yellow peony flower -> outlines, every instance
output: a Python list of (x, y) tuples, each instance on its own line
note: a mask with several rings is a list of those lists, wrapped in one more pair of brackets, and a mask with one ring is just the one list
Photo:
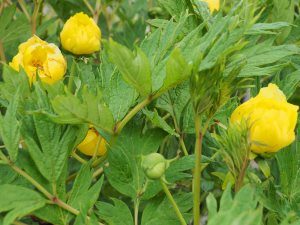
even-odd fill
[(63, 48), (77, 55), (86, 54), (90, 54), (100, 50), (100, 46), (101, 32), (99, 28), (92, 18), (89, 17), (85, 14), (81, 12), (76, 14), (68, 19), (63, 28), (60, 34), (60, 37)]
[(297, 121), (297, 116), (298, 106), (288, 103), (284, 94), (275, 84), (269, 84), (267, 88), (262, 88), (257, 96), (242, 104), (235, 110), (231, 116), (231, 122), (238, 122), (242, 120), (247, 120), (250, 126), (250, 130), (251, 150), (256, 153), (267, 153), (276, 152), (292, 143), (295, 139), (295, 135), (294, 131)]
[(21, 65), (22, 66), (29, 78), (30, 83), (36, 80), (36, 74), (38, 74), (42, 82), (51, 84), (63, 78), (66, 71), (66, 61), (61, 53), (60, 49), (55, 45), (50, 43), (50, 44), (42, 40), (38, 36), (33, 36), (25, 42), (19, 45), (19, 51), (18, 53), (9, 64), (13, 68), (17, 71), (19, 71)]
[(99, 134), (94, 128), (90, 128), (85, 138), (77, 147), (82, 153), (89, 156), (93, 156), (98, 144), (97, 154), (95, 155), (102, 156), (106, 153), (107, 150), (106, 145), (107, 143), (104, 138), (102, 138)]
[(210, 10), (212, 13), (214, 10), (218, 11), (220, 7), (220, 0), (202, 0), (202, 1), (207, 3)]

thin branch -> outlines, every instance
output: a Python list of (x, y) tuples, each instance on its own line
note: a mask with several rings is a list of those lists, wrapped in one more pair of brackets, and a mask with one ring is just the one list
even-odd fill
[(6, 63), (6, 57), (5, 56), (3, 44), (1, 40), (0, 41), (0, 62)]
[(26, 8), (26, 2), (25, 4), (24, 0), (18, 0), (18, 2), (22, 10), (29, 22), (31, 21), (31, 18)]

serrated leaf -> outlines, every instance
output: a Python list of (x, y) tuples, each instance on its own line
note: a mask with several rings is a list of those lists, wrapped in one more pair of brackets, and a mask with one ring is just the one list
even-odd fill
[[(181, 121), (183, 114), (184, 111), (188, 105), (190, 98), (189, 82), (185, 82), (175, 87), (174, 89), (170, 90), (159, 98), (157, 101), (156, 106), (157, 107), (166, 111), (172, 115), (176, 120), (180, 127), (181, 127)], [(187, 118), (194, 118), (189, 115), (188, 114)]]
[(24, 70), (22, 69), (18, 72), (14, 70), (10, 67), (6, 65), (3, 66), (3, 71), (2, 76), (4, 81), (0, 83), (0, 97), (6, 100), (7, 101), (13, 101), (14, 97), (18, 90), (23, 94), (21, 95), (25, 97), (29, 94), (30, 90), (28, 79), (27, 75), (26, 75)]
[(70, 125), (62, 125), (52, 122), (47, 115), (42, 114), (35, 111), (46, 111), (50, 112), (52, 111), (48, 97), (38, 82), (35, 85), (35, 91), (32, 96), (32, 99), (26, 102), (28, 108), (32, 110), (35, 113), (25, 115), (22, 120), (21, 133), (23, 137), (31, 157), (41, 173), (50, 183), (54, 184), (60, 176), (65, 166), (68, 157), (71, 151), (78, 143), (78, 139), (82, 140), (84, 137), (81, 130), (87, 128), (85, 127)]
[(87, 165), (83, 165), (76, 178), (71, 191), (68, 202), (73, 207), (78, 209), (87, 207), (89, 209), (95, 204), (99, 196), (101, 189), (103, 181), (103, 176), (94, 184), (92, 186), (93, 174), (93, 170), (90, 169), (90, 165), (86, 164)]
[(96, 204), (97, 210), (96, 212), (100, 219), (104, 220), (108, 225), (131, 225), (133, 224), (133, 220), (132, 215), (128, 207), (123, 201), (113, 198), (112, 197), (113, 205), (105, 202), (97, 202)]
[(146, 96), (150, 94), (152, 89), (151, 74), (150, 65), (147, 57), (141, 49), (137, 48), (135, 54), (130, 50), (124, 46), (112, 40), (110, 40), (107, 46), (108, 50), (108, 54), (110, 59), (117, 67), (122, 74), (123, 78), (126, 82), (137, 90), (142, 96)]
[(144, 108), (143, 112), (155, 127), (158, 127), (162, 129), (172, 135), (178, 137), (180, 136), (176, 133), (174, 128), (170, 127), (170, 125), (161, 117), (159, 115), (157, 112), (157, 111), (152, 112), (145, 109)]
[(0, 185), (0, 212), (8, 212), (4, 218), (3, 225), (10, 225), (13, 221), (26, 215), (42, 207), (46, 204), (46, 200), (40, 196), (37, 192), (23, 187), (12, 185), (7, 184), (3, 185)]
[(20, 125), (18, 120), (17, 119), (17, 113), (19, 102), (19, 92), (18, 90), (13, 99), (13, 101), (11, 101), (5, 114), (5, 116), (0, 115), (0, 135), (4, 143), (9, 155), (11, 160), (14, 162), (17, 160), (20, 138)]
[(82, 95), (82, 100), (68, 92), (64, 95), (57, 96), (51, 101), (54, 111), (58, 114), (57, 116), (53, 115), (50, 117), (56, 122), (61, 123), (76, 124), (89, 123), (110, 133), (112, 132), (114, 124), (114, 120), (111, 112), (104, 102), (99, 94), (96, 96), (86, 91)]
[[(30, 121), (25, 122), (21, 132), (25, 142), (28, 150), (33, 160), (41, 173), (48, 181), (52, 183), (56, 181), (59, 177), (63, 169), (67, 159), (71, 151), (75, 147), (74, 144), (76, 140), (77, 135), (78, 127), (69, 125), (70, 126), (64, 126), (55, 124), (49, 120), (46, 116), (36, 115), (33, 118), (33, 123), (32, 125), (36, 128), (33, 134), (28, 128), (24, 127), (30, 123)], [(37, 140), (35, 137), (35, 132), (38, 136)]]
[(164, 80), (163, 86), (160, 89), (161, 93), (175, 87), (183, 82), (188, 79), (191, 74), (191, 72), (192, 66), (188, 64), (178, 48), (175, 48), (171, 54), (166, 66), (166, 77)]
[(260, 225), (262, 221), (262, 208), (257, 208), (258, 201), (255, 196), (255, 192), (251, 186), (247, 185), (241, 189), (237, 194), (233, 200), (231, 193), (231, 187), (227, 187), (221, 199), (221, 204), (220, 208), (217, 213), (214, 209), (209, 216), (208, 225), (215, 225), (219, 224), (226, 225), (241, 224), (241, 223), (249, 225)]
[(108, 56), (104, 50), (101, 55), (101, 59), (102, 63), (101, 62), (99, 74), (101, 81), (101, 86), (103, 89), (103, 97), (108, 104), (109, 108), (114, 116), (115, 121), (120, 121), (124, 117), (131, 107), (135, 102), (138, 96), (138, 93), (122, 79), (122, 76), (115, 66), (108, 61)]

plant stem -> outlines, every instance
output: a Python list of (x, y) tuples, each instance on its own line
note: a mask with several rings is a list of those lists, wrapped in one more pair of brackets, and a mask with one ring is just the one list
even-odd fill
[(167, 197), (171, 203), (179, 220), (181, 224), (181, 225), (185, 225), (187, 224), (179, 209), (179, 206), (178, 208), (177, 204), (174, 199), (167, 186), (163, 180), (161, 177), (160, 182), (165, 193)]
[(24, 0), (18, 0), (18, 2), (21, 8), (29, 22), (31, 21), (30, 15), (29, 14), (26, 8), (26, 2), (25, 4)]
[(200, 220), (200, 203), (201, 191), (200, 187), (202, 186), (200, 185), (201, 179), (201, 165), (202, 149), (202, 145), (203, 133), (201, 133), (201, 128), (200, 130), (201, 123), (201, 119), (199, 115), (195, 115), (195, 131), (196, 135), (195, 150), (195, 167), (193, 179), (193, 207), (194, 225), (198, 225)]
[[(18, 167), (13, 164), (4, 154), (0, 151), (3, 154), (0, 154), (0, 158), (6, 162), (14, 171), (23, 177), (28, 181), (37, 189), (47, 197), (52, 203), (57, 205), (75, 215), (79, 215), (80, 212), (76, 209), (64, 202), (49, 192), (40, 184), (37, 181), (24, 171)], [(99, 222), (99, 225), (103, 225), (103, 224)]]
[(244, 178), (246, 173), (246, 170), (248, 166), (249, 159), (249, 155), (248, 153), (244, 160), (242, 165), (241, 170), (238, 176), (238, 178), (235, 184), (235, 191), (236, 193), (240, 190), (243, 185)]
[(93, 8), (89, 2), (88, 0), (83, 0), (83, 1), (93, 16), (94, 14), (95, 13)]
[(181, 134), (180, 133), (179, 141), (180, 145), (185, 156), (188, 156), (189, 154), (186, 147), (183, 139), (183, 135)]
[(32, 34), (33, 36), (36, 32), (37, 23), (37, 19), (39, 11), (40, 6), (42, 2), (42, 0), (34, 0), (34, 10), (31, 18), (31, 22)]
[(138, 218), (139, 208), (140, 200), (138, 196), (134, 202), (134, 225), (138, 225)]
[(24, 223), (19, 221), (15, 221), (14, 220), (13, 225), (28, 225)]
[(0, 41), (0, 62), (6, 63), (6, 57), (5, 56), (3, 44), (1, 40)]
[(96, 3), (94, 13), (93, 18), (96, 23), (98, 23), (99, 16), (101, 11), (101, 0), (96, 0)]
[(34, 186), (49, 199), (52, 200), (54, 196), (49, 192), (33, 178), (24, 171), (22, 170), (18, 167), (10, 163), (11, 168), (20, 175), (22, 176)]
[(114, 129), (114, 134), (117, 135), (121, 132), (124, 127), (136, 114), (151, 102), (154, 98), (155, 97), (150, 96), (149, 97), (145, 99), (137, 105), (125, 116), (123, 120), (122, 120), (117, 124), (116, 125)]
[(84, 164), (86, 164), (88, 162), (82, 158), (74, 151), (71, 153), (71, 156), (81, 163)]

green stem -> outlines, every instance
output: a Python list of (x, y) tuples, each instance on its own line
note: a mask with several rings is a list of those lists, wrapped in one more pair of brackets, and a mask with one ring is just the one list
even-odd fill
[(28, 225), (24, 223), (19, 221), (15, 221), (14, 220), (13, 225)]
[(146, 106), (151, 103), (151, 102), (154, 98), (153, 96), (149, 96), (149, 97), (145, 99), (137, 105), (125, 116), (123, 120), (122, 120), (116, 125), (114, 130), (114, 134), (117, 135), (121, 132), (124, 127), (136, 114)]
[(199, 115), (195, 115), (195, 131), (196, 135), (195, 150), (195, 167), (193, 179), (193, 209), (194, 223), (195, 225), (199, 224), (200, 218), (200, 201), (201, 193), (200, 195), (201, 190), (200, 187), (202, 186), (200, 185), (201, 179), (201, 167), (202, 147), (202, 141), (203, 135), (200, 128), (201, 124), (201, 119)]
[(94, 14), (95, 13), (93, 8), (89, 2), (88, 0), (83, 0), (83, 1), (93, 16)]
[(1, 40), (0, 41), (0, 62), (6, 63), (6, 57), (5, 56), (3, 44)]
[(40, 6), (42, 2), (42, 0), (35, 0), (34, 3), (34, 9), (31, 19), (31, 21), (32, 34), (33, 36), (36, 32), (37, 24), (37, 19), (39, 11)]
[(25, 4), (24, 0), (18, 0), (18, 2), (21, 8), (29, 22), (31, 20), (30, 16), (26, 8), (26, 2)]
[(186, 147), (183, 139), (183, 135), (181, 134), (180, 133), (179, 141), (180, 145), (185, 156), (188, 156), (189, 154)]
[(86, 164), (88, 162), (82, 158), (74, 151), (71, 153), (71, 156), (81, 163), (84, 164)]
[[(4, 161), (17, 173), (23, 177), (28, 181), (38, 190), (42, 193), (53, 203), (57, 205), (75, 215), (79, 215), (80, 212), (76, 209), (64, 202), (60, 200), (60, 199), (53, 195), (49, 192), (40, 184), (37, 181), (24, 171), (18, 167), (13, 164), (4, 154), (0, 151), (3, 154), (0, 154), (0, 158)], [(99, 223), (99, 225), (104, 225), (101, 223)]]
[(248, 167), (249, 161), (249, 154), (247, 154), (244, 160), (239, 174), (235, 184), (235, 191), (236, 193), (242, 188), (245, 175), (246, 175), (246, 171)]
[(185, 225), (187, 224), (177, 205), (177, 204), (174, 199), (167, 186), (163, 180), (161, 177), (160, 182), (165, 193), (167, 197), (171, 203), (179, 220), (181, 224), (181, 225)]
[(69, 91), (72, 93), (73, 89), (73, 87), (75, 72), (76, 64), (74, 59), (73, 58), (70, 72), (70, 74), (68, 82), (68, 86), (67, 86)]
[(140, 200), (138, 197), (134, 202), (134, 225), (138, 225), (138, 218), (139, 208)]
[(23, 177), (28, 181), (34, 186), (49, 199), (51, 200), (55, 197), (49, 192), (33, 178), (24, 171), (22, 170), (18, 167), (10, 163), (11, 168), (17, 173)]

